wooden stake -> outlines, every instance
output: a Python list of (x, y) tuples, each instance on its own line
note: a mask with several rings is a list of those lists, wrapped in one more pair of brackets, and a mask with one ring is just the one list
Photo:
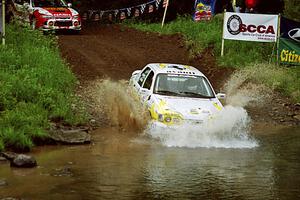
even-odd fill
[(221, 55), (223, 58), (224, 54), (224, 48), (225, 44), (224, 33), (224, 28), (225, 20), (226, 8), (224, 11), (223, 24), (222, 39)]
[(281, 19), (281, 14), (279, 14), (278, 17), (278, 28), (277, 35), (277, 39), (276, 44), (277, 42), (277, 53), (276, 57), (277, 65), (279, 65), (280, 64), (279, 59), (279, 49), (280, 35), (280, 31), (281, 25), (280, 27)]
[(169, 4), (169, 0), (167, 0), (167, 2), (164, 13), (161, 27), (163, 28), (165, 21), (166, 16)]
[(2, 0), (2, 44), (5, 45), (5, 0)]

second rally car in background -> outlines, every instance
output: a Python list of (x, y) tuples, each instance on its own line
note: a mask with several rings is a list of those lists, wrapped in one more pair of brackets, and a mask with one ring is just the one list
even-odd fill
[(12, 13), (13, 17), (17, 19), (26, 23), (30, 23), (31, 27), (34, 29), (39, 29), (44, 31), (55, 30), (61, 30), (65, 29), (72, 30), (79, 32), (81, 29), (81, 19), (79, 13), (75, 9), (71, 8), (71, 4), (67, 4), (65, 1), (61, 0), (11, 0), (10, 11)]

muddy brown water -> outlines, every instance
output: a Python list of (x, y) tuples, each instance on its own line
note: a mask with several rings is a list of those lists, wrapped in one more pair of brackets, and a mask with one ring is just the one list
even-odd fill
[(260, 146), (253, 148), (239, 148), (235, 149), (213, 148), (187, 148), (165, 147), (159, 142), (136, 133), (122, 132), (114, 128), (105, 128), (97, 130), (93, 134), (94, 141), (91, 145), (75, 146), (55, 146), (35, 148), (32, 153), (37, 159), (39, 166), (33, 169), (18, 169), (10, 168), (8, 162), (0, 163), (0, 179), (7, 181), (7, 186), (0, 186), (0, 198), (11, 197), (27, 199), (54, 199), (58, 200), (79, 199), (300, 199), (300, 131), (298, 126), (294, 128), (263, 128), (252, 131), (253, 136)]
[[(51, 146), (34, 148), (32, 153), (37, 159), (38, 167), (33, 169), (20, 169), (10, 168), (8, 162), (0, 161), (0, 199), (10, 197), (28, 200), (121, 199), (288, 199), (300, 199), (300, 133), (299, 126), (294, 128), (273, 128), (269, 125), (261, 127), (255, 125), (250, 134), (254, 139), (256, 145), (245, 148), (234, 139), (235, 144), (230, 144), (227, 140), (225, 145), (218, 141), (218, 146), (224, 146), (229, 148), (207, 148), (168, 147), (159, 141), (138, 132), (122, 131), (118, 128), (110, 127), (99, 129), (93, 133), (93, 143), (89, 145), (75, 146)], [(195, 60), (190, 60), (181, 37), (177, 35), (169, 36), (162, 36), (155, 34), (147, 34), (130, 29), (122, 28), (118, 26), (104, 26), (96, 28), (87, 29), (82, 35), (59, 35), (59, 42), (62, 54), (67, 61), (71, 64), (72, 68), (82, 83), (107, 76), (117, 80), (122, 79), (128, 80), (132, 72), (150, 62), (166, 62), (190, 64), (205, 72), (212, 81), (214, 86), (220, 88), (231, 71), (215, 69), (215, 61), (210, 51)]]

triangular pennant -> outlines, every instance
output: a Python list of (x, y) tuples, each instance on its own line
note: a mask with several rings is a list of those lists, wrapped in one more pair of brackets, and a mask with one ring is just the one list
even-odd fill
[(168, 0), (164, 0), (163, 3), (163, 8), (167, 7), (169, 3)]
[(108, 19), (111, 23), (113, 20), (113, 15), (114, 14), (110, 13), (108, 15)]
[(89, 17), (89, 19), (92, 19), (92, 17), (95, 11), (94, 10), (90, 10), (88, 11), (89, 15), (88, 13)]
[(126, 19), (126, 12), (125, 11), (121, 11), (120, 14), (120, 20), (122, 20)]
[(105, 12), (106, 11), (100, 11), (100, 16), (101, 20), (103, 16)]
[(117, 14), (118, 16), (119, 10), (114, 10), (114, 14), (116, 18)]
[(149, 3), (148, 12), (148, 13), (152, 13), (154, 10), (154, 5), (150, 4)]
[(140, 9), (139, 8), (135, 8), (134, 13), (134, 17), (139, 17), (140, 15)]
[(128, 18), (130, 15), (131, 17), (131, 8), (126, 8)]
[(161, 0), (156, 0), (156, 9), (159, 9), (160, 3), (161, 5)]
[(142, 4), (141, 7), (141, 14), (143, 14), (146, 7), (146, 4)]

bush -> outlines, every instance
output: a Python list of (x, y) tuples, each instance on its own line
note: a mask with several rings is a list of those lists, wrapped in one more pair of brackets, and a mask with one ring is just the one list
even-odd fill
[(299, 0), (286, 0), (284, 1), (285, 5), (284, 16), (286, 16), (286, 17), (294, 20), (300, 22), (300, 14), (299, 16), (300, 7)]
[(74, 91), (76, 84), (76, 79), (66, 64), (61, 58), (54, 35), (44, 35), (40, 32), (31, 30), (14, 25), (7, 26), (7, 46), (0, 46), (0, 130), (0, 134), (1, 138), (0, 145), (4, 143), (5, 147), (30, 148), (33, 146), (32, 139), (46, 136), (46, 130), (49, 126), (51, 119), (61, 119), (64, 123), (68, 123), (74, 125), (78, 123), (84, 123), (86, 119), (85, 111), (76, 113), (70, 106), (78, 101), (74, 95)]

